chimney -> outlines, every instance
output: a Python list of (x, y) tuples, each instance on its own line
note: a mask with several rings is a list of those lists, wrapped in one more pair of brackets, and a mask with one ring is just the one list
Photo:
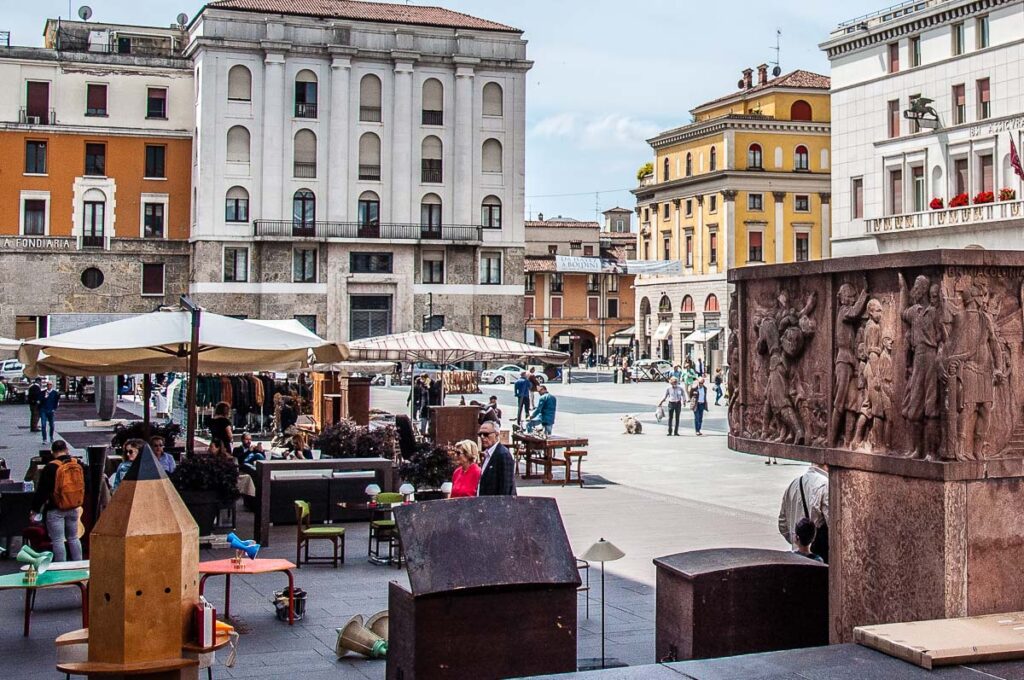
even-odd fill
[(752, 77), (753, 73), (752, 69), (743, 69), (743, 88), (748, 89), (752, 87)]
[(544, 218), (543, 213), (538, 213), (537, 219), (539, 220), (537, 221), (544, 221)]
[(758, 75), (759, 85), (765, 85), (768, 80), (768, 64), (762, 64), (757, 67)]

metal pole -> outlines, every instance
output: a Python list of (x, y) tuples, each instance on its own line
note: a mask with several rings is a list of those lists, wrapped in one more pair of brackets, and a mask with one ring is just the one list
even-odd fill
[(601, 665), (602, 669), (605, 668), (605, 617), (606, 613), (605, 602), (605, 562), (601, 561), (601, 596), (602, 618), (601, 651)]
[(182, 295), (180, 299), (181, 306), (191, 313), (191, 339), (189, 351), (188, 372), (188, 380), (186, 398), (187, 426), (186, 437), (186, 456), (191, 457), (194, 453), (194, 439), (196, 431), (196, 392), (198, 373), (199, 347), (199, 335), (201, 319), (201, 309), (186, 295)]
[(147, 434), (147, 440), (150, 433), (151, 414), (150, 411), (150, 403), (152, 388), (152, 377), (150, 373), (144, 374), (143, 387), (143, 392), (144, 402), (143, 406), (144, 424), (145, 430)]

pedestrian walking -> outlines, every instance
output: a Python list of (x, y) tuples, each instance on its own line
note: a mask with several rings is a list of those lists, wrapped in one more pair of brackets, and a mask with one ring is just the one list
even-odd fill
[(679, 379), (674, 376), (670, 378), (669, 384), (663, 397), (659, 403), (659, 407), (663, 406), (667, 402), (668, 407), (667, 436), (679, 436), (679, 424), (682, 405), (685, 394), (684, 388), (679, 385)]
[(518, 426), (522, 427), (522, 418), (524, 414), (529, 418), (531, 405), (530, 404), (530, 396), (532, 388), (532, 384), (529, 379), (526, 371), (522, 371), (519, 378), (514, 385), (514, 393), (517, 400), (517, 409), (516, 422)]
[(694, 415), (694, 423), (696, 435), (702, 436), (702, 426), (704, 414), (708, 408), (708, 390), (705, 384), (705, 379), (701, 376), (689, 392), (691, 409)]
[(54, 430), (55, 412), (58, 406), (60, 398), (60, 393), (54, 389), (54, 385), (52, 381), (47, 381), (45, 385), (45, 390), (40, 397), (38, 410), (41, 421), (41, 425), (42, 439), (43, 443), (47, 443), (47, 428), (49, 431), (49, 441), (54, 443)]
[(33, 499), (33, 511), (43, 514), (47, 534), (52, 542), (53, 562), (78, 561), (82, 560), (82, 545), (78, 535), (78, 523), (79, 513), (84, 503), (84, 470), (78, 461), (69, 456), (66, 441), (54, 441), (51, 447), (52, 459), (43, 469)]
[(801, 518), (797, 523), (795, 530), (796, 543), (792, 552), (819, 562), (824, 562), (822, 557), (812, 552), (811, 547), (817, 532), (813, 522), (806, 518)]
[(810, 546), (811, 551), (827, 562), (829, 553), (828, 542), (829, 492), (827, 466), (814, 464), (810, 466), (802, 475), (792, 481), (784, 494), (778, 519), (778, 528), (780, 533), (789, 543), (792, 549), (797, 547), (796, 526), (801, 519), (809, 519), (814, 525), (816, 530), (814, 539)]
[(691, 390), (698, 377), (697, 373), (693, 366), (692, 362), (688, 362), (684, 367), (682, 375), (682, 380), (684, 383), (687, 391)]
[(39, 431), (39, 402), (43, 392), (41, 379), (37, 377), (33, 381), (27, 392), (27, 399), (30, 411), (30, 432), (35, 432)]
[(557, 400), (553, 395), (549, 394), (546, 386), (542, 384), (538, 390), (540, 397), (530, 419), (527, 424), (527, 428), (532, 431), (537, 424), (542, 425), (545, 432), (548, 436), (552, 433), (557, 407)]
[(480, 449), (475, 442), (468, 440), (463, 440), (454, 445), (455, 462), (457, 466), (453, 474), (450, 498), (473, 497), (477, 495), (482, 472), (479, 465), (480, 457)]
[(718, 406), (723, 395), (723, 375), (721, 367), (715, 369), (714, 380), (715, 400), (714, 405)]
[(533, 409), (536, 401), (539, 388), (541, 384), (539, 379), (536, 375), (536, 371), (535, 367), (530, 367), (527, 376), (530, 383), (530, 408)]
[(480, 447), (483, 452), (483, 460), (477, 492), (478, 496), (489, 496), (502, 495), (513, 496), (517, 495), (515, 484), (515, 461), (508, 449), (500, 441), (499, 430), (495, 423), (488, 421), (479, 426), (478, 432)]

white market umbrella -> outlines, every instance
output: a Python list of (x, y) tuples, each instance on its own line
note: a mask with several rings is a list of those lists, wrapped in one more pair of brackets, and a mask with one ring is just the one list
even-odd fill
[(312, 340), (323, 341), (320, 337), (311, 331), (299, 321), (295, 319), (245, 319), (250, 323), (293, 333), (306, 337)]
[(0, 351), (6, 352), (11, 351), (17, 351), (20, 347), (23, 341), (1, 337), (0, 337)]
[(350, 341), (347, 345), (351, 360), (381, 361), (433, 362), (442, 365), (467, 361), (509, 361), (532, 360), (544, 363), (562, 365), (570, 359), (568, 354), (515, 341), (441, 329), (433, 332), (409, 332)]

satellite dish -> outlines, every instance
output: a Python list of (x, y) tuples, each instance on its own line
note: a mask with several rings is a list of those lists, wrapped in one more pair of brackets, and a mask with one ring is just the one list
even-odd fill
[(737, 86), (739, 89), (743, 89), (744, 87), (744, 81), (745, 80), (741, 79), (737, 81)]
[(85, 5), (78, 10), (78, 15), (83, 21), (87, 21), (91, 18), (92, 14), (92, 10), (89, 6)]
[(772, 73), (774, 77), (778, 77), (781, 73), (781, 67), (777, 65), (773, 68)]
[(176, 18), (178, 25), (185, 26), (188, 22), (188, 15), (183, 12), (178, 14)]

